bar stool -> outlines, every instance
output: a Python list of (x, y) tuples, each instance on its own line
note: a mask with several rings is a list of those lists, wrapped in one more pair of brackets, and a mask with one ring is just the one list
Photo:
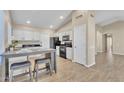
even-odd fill
[[(41, 59), (36, 59), (35, 62), (34, 72), (34, 76), (37, 82), (38, 80), (38, 78), (39, 74), (38, 74), (40, 70), (46, 69), (49, 70), (50, 75), (52, 75), (52, 69), (51, 65), (50, 58), (43, 58)], [(46, 67), (44, 68), (39, 69), (39, 65), (42, 65), (40, 64), (45, 64)]]
[(25, 70), (29, 69), (28, 75), (29, 73), (30, 77), (30, 80), (32, 80), (32, 76), (31, 65), (30, 61), (25, 61), (23, 62), (15, 63), (11, 64), (10, 68), (11, 72), (10, 73), (10, 77), (9, 81), (14, 81), (13, 71), (14, 72), (16, 70), (24, 69)]

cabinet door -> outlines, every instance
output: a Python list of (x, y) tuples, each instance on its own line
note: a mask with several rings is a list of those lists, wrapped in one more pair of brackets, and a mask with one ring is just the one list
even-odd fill
[(69, 35), (69, 31), (65, 31), (65, 35)]
[(56, 53), (58, 57), (60, 54), (60, 49), (59, 51), (60, 47), (58, 46), (56, 46)]
[(40, 36), (40, 42), (42, 43), (42, 47), (45, 48), (50, 48), (50, 38), (48, 34), (41, 33)]
[(24, 31), (24, 40), (31, 40), (30, 33), (30, 31)]
[(33, 32), (33, 40), (40, 40), (40, 32)]
[(58, 33), (59, 39), (61, 42), (62, 40), (62, 33)]
[(81, 63), (79, 64), (84, 64), (85, 66), (86, 62), (86, 24), (82, 25), (79, 25), (74, 28), (74, 62)]
[(67, 59), (73, 60), (72, 59), (72, 48), (67, 47), (66, 50)]
[(69, 31), (70, 40), (72, 40), (72, 31)]
[(24, 40), (25, 39), (24, 32), (23, 30), (16, 30), (12, 33), (14, 34), (14, 39), (17, 40)]

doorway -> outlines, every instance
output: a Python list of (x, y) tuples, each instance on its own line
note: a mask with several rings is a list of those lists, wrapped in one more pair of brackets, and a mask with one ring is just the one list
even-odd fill
[(112, 34), (105, 34), (105, 52), (110, 53), (112, 53), (113, 41)]

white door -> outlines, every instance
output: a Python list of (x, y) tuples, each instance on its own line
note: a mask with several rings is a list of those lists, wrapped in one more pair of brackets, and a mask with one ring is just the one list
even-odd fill
[(84, 64), (85, 66), (86, 62), (86, 24), (82, 25), (79, 25), (74, 27), (74, 62), (81, 63), (79, 64)]

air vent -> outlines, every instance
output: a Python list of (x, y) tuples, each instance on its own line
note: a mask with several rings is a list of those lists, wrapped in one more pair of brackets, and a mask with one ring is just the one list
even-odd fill
[(77, 19), (83, 17), (82, 13), (81, 15), (79, 15), (75, 18)]
[(94, 14), (90, 14), (91, 17), (94, 17)]

